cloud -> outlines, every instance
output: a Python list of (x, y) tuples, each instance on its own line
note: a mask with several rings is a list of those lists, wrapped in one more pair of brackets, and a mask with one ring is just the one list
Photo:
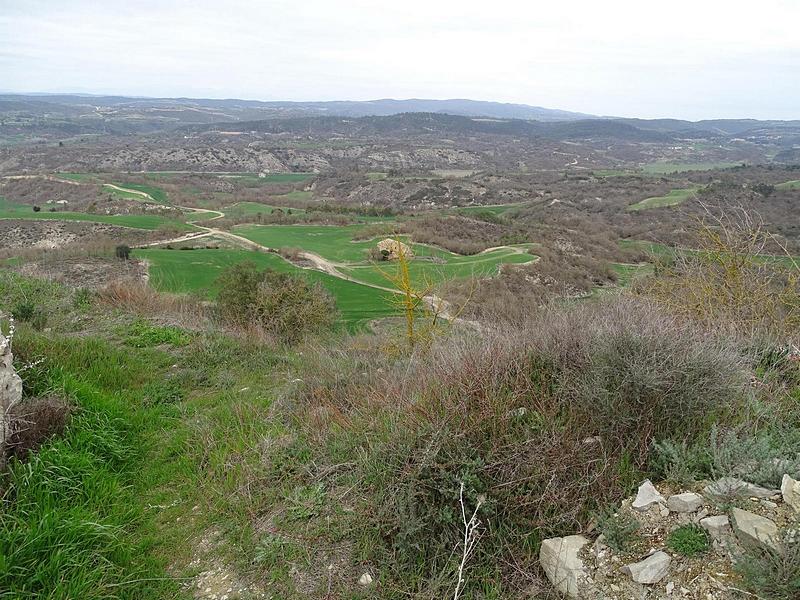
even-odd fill
[(791, 0), (763, 0), (758, 2), (675, 0), (668, 4), (650, 5), (637, 1), (585, 2), (412, 0), (387, 2), (379, 0), (232, 1), (120, 1), (0, 0), (0, 66), (4, 88), (19, 91), (72, 91), (163, 96), (185, 95), (271, 99), (369, 99), (381, 97), (465, 97), (527, 103), (603, 114), (688, 117), (737, 116), (800, 118), (800, 36), (796, 34), (800, 4)]

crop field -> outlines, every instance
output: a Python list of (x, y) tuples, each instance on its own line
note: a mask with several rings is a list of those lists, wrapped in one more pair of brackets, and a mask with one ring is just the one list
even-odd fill
[(301, 269), (289, 263), (276, 254), (244, 250), (218, 249), (178, 250), (147, 249), (135, 251), (135, 255), (150, 262), (150, 282), (158, 290), (179, 293), (194, 293), (213, 298), (216, 292), (215, 281), (230, 265), (245, 261), (252, 261), (262, 268), (269, 268), (284, 272), (300, 273), (312, 280), (320, 282), (335, 297), (342, 321), (348, 328), (355, 329), (372, 319), (395, 315), (394, 294), (342, 279), (318, 271)]
[(701, 171), (730, 168), (741, 165), (743, 163), (735, 162), (707, 162), (685, 163), (661, 162), (656, 162), (642, 166), (642, 171), (647, 174), (661, 175), (673, 173), (693, 171)]
[(241, 202), (221, 209), (227, 216), (246, 216), (260, 214), (269, 214), (277, 210), (288, 212), (291, 214), (298, 213), (304, 213), (306, 210), (294, 208), (288, 208), (254, 202)]
[[(120, 183), (114, 182), (114, 185), (124, 188), (126, 188), (142, 192), (147, 194), (156, 202), (160, 204), (169, 204), (168, 195), (163, 189), (151, 185), (132, 183)], [(134, 194), (131, 196), (138, 196), (138, 199), (142, 199), (142, 197)]]
[(653, 197), (645, 199), (628, 207), (628, 211), (636, 211), (664, 207), (674, 206), (680, 204), (693, 197), (699, 189), (697, 186), (690, 188), (674, 189), (664, 196)]
[[(522, 248), (510, 247), (498, 249), (472, 256), (464, 256), (450, 255), (444, 264), (423, 257), (412, 260), (409, 265), (409, 273), (412, 281), (418, 289), (428, 285), (434, 286), (451, 279), (470, 277), (486, 277), (496, 274), (501, 264), (524, 264), (537, 259)], [(376, 285), (393, 287), (389, 279), (397, 273), (396, 263), (383, 262), (339, 268), (341, 271), (357, 280)], [(415, 245), (415, 252), (421, 247)]]
[(34, 212), (30, 206), (21, 205), (10, 203), (0, 196), (0, 219), (59, 220), (82, 221), (94, 222), (147, 230), (154, 230), (164, 226), (172, 226), (179, 230), (190, 230), (194, 228), (190, 225), (177, 220), (169, 219), (159, 215), (103, 215), (65, 211), (50, 212), (46, 210)]
[[(326, 226), (315, 226), (247, 225), (234, 228), (237, 234), (270, 248), (293, 247), (315, 253), (336, 264), (341, 271), (351, 277), (370, 284), (391, 287), (385, 273), (394, 274), (395, 266), (391, 263), (372, 263), (366, 261), (367, 251), (376, 244), (377, 239), (353, 241), (353, 237), (363, 230), (363, 224), (338, 227)], [(532, 245), (505, 247), (471, 256), (461, 256), (436, 247), (419, 244), (411, 244), (415, 257), (410, 264), (410, 273), (413, 281), (418, 285), (429, 283), (434, 284), (453, 278), (495, 274), (502, 263), (520, 264), (530, 262), (536, 258), (528, 252)], [(408, 242), (406, 236), (393, 236)]]
[(800, 180), (791, 180), (774, 186), (778, 189), (785, 190), (800, 190)]
[(246, 173), (236, 174), (234, 173), (219, 175), (219, 177), (236, 179), (246, 184), (255, 184), (259, 185), (264, 184), (291, 183), (301, 183), (313, 177), (314, 173), (297, 173), (292, 172), (288, 173), (270, 173), (261, 178), (257, 173)]

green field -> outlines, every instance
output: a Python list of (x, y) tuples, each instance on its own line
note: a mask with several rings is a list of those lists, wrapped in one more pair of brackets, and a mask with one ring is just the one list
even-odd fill
[(696, 192), (701, 188), (698, 187), (691, 187), (693, 188), (673, 189), (667, 195), (648, 198), (629, 206), (627, 210), (632, 211), (646, 210), (647, 209), (665, 207), (678, 205), (695, 196)]
[(256, 173), (242, 173), (240, 174), (234, 173), (219, 175), (221, 177), (235, 179), (247, 184), (255, 184), (259, 185), (264, 184), (293, 183), (301, 183), (315, 176), (313, 173), (297, 173), (289, 172), (287, 173), (270, 173), (265, 175), (265, 177), (261, 177)]
[[(142, 192), (147, 194), (156, 202), (160, 204), (169, 204), (168, 195), (163, 189), (150, 185), (134, 183), (124, 183), (112, 182), (117, 186)], [(141, 195), (131, 194), (131, 197), (135, 196), (140, 200), (142, 200)]]
[[(366, 261), (367, 251), (375, 246), (376, 240), (363, 240), (353, 241), (353, 237), (364, 229), (364, 225), (353, 225), (337, 227), (320, 226), (244, 225), (234, 228), (237, 234), (270, 248), (293, 247), (312, 252), (340, 265), (340, 270), (351, 277), (375, 285), (392, 287), (384, 273), (393, 274), (396, 269), (392, 263), (372, 263)], [(522, 245), (511, 248), (503, 248), (471, 256), (461, 256), (436, 247), (420, 244), (411, 244), (416, 257), (410, 264), (411, 279), (418, 285), (441, 282), (452, 278), (490, 275), (496, 273), (500, 263), (522, 264), (535, 259), (528, 251), (531, 245)], [(394, 236), (406, 241), (405, 236)]]
[(277, 209), (284, 212), (291, 211), (291, 214), (298, 214), (306, 212), (304, 209), (288, 208), (271, 205), (263, 204), (256, 202), (239, 202), (239, 203), (226, 207), (222, 209), (226, 216), (246, 216), (260, 214), (270, 214)]
[(60, 173), (58, 172), (53, 175), (59, 178), (75, 181), (81, 182), (94, 181), (96, 178), (94, 174), (88, 173)]
[(224, 270), (234, 264), (247, 260), (255, 262), (261, 268), (270, 268), (284, 272), (300, 273), (312, 280), (320, 282), (335, 298), (343, 322), (350, 328), (356, 328), (368, 320), (397, 314), (393, 302), (394, 294), (338, 278), (318, 271), (301, 269), (292, 265), (276, 254), (243, 250), (218, 249), (180, 250), (146, 249), (134, 251), (137, 257), (147, 259), (150, 263), (150, 282), (158, 290), (179, 293), (197, 293), (209, 297), (215, 296), (215, 281)]
[(190, 230), (194, 228), (190, 225), (180, 221), (169, 219), (159, 215), (102, 215), (64, 211), (49, 212), (45, 209), (39, 212), (34, 212), (30, 206), (21, 205), (10, 203), (0, 196), (0, 219), (62, 220), (95, 222), (140, 229), (154, 230), (164, 226), (170, 226), (180, 230)]
[[(417, 258), (409, 263), (409, 271), (413, 284), (419, 288), (431, 285), (437, 285), (445, 281), (458, 278), (491, 276), (497, 273), (500, 265), (505, 263), (520, 264), (531, 262), (536, 257), (524, 251), (521, 252), (511, 248), (502, 248), (473, 256), (465, 256), (449, 255), (445, 264)], [(392, 262), (361, 265), (340, 268), (341, 271), (354, 278), (371, 284), (392, 287), (389, 278), (396, 274), (396, 265)], [(415, 245), (415, 251), (420, 250), (419, 246)]]
[(729, 168), (742, 165), (742, 162), (708, 162), (686, 163), (660, 162), (655, 162), (643, 166), (642, 171), (647, 174), (661, 175), (679, 172), (700, 171)]
[(800, 189), (800, 180), (793, 180), (778, 184), (775, 186), (777, 189), (784, 190), (796, 190)]

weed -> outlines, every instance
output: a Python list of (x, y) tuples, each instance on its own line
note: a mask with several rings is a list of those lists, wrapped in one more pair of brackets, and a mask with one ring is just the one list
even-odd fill
[(782, 537), (779, 550), (766, 549), (755, 547), (747, 549), (744, 559), (737, 562), (737, 569), (744, 579), (746, 586), (760, 598), (767, 600), (794, 600), (800, 596), (800, 542), (797, 538), (797, 530), (788, 527)]
[(143, 320), (136, 320), (127, 329), (126, 344), (139, 348), (146, 348), (166, 344), (177, 347), (187, 345), (191, 338), (187, 332), (177, 327), (171, 326), (160, 326), (152, 325)]
[(638, 533), (641, 527), (641, 523), (633, 516), (625, 512), (618, 512), (611, 506), (597, 512), (595, 516), (598, 524), (598, 528), (605, 538), (605, 542), (609, 547), (618, 552), (627, 552), (633, 549), (641, 539)]
[(707, 534), (704, 529), (696, 525), (691, 524), (681, 526), (670, 533), (666, 540), (667, 546), (677, 553), (690, 557), (707, 552), (710, 546), (709, 539)]
[(307, 520), (319, 514), (325, 501), (326, 493), (323, 484), (314, 485), (295, 488), (285, 499), (287, 503), (287, 515), (289, 519), (294, 521)]

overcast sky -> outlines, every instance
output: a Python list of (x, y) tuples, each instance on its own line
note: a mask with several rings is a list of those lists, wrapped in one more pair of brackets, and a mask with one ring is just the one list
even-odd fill
[(641, 0), (570, 1), (370, 0), (0, 0), (0, 90), (20, 92), (74, 92), (153, 96), (176, 96), (278, 100), (360, 100), (382, 98), (464, 98), (522, 103), (605, 115), (689, 118), (740, 117), (800, 119), (800, 0), (672, 0), (664, 3)]

